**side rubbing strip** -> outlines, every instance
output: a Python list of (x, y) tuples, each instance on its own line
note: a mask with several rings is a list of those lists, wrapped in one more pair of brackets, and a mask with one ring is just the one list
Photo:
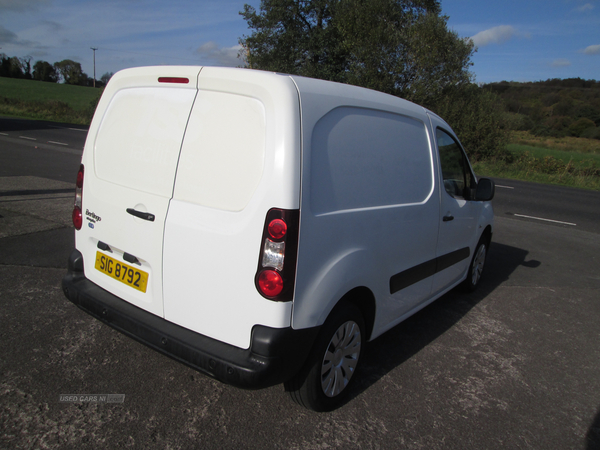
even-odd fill
[(432, 260), (406, 270), (391, 277), (390, 282), (390, 292), (392, 294), (435, 274), (436, 272), (436, 260)]
[(437, 258), (437, 262), (436, 273), (446, 269), (453, 265), (458, 263), (463, 260), (469, 258), (470, 254), (470, 249), (467, 247), (442, 256)]
[(454, 265), (470, 257), (470, 249), (467, 247), (448, 254), (444, 255), (411, 268), (397, 274), (390, 278), (390, 293), (392, 294), (408, 287)]

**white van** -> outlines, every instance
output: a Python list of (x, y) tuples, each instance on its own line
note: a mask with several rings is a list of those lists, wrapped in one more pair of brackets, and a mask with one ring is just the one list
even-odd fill
[(494, 183), (488, 179), (477, 180), (459, 141), (448, 124), (428, 110), (399, 98), (362, 88), (294, 76), (243, 69), (163, 66), (123, 70), (112, 77), (98, 106), (87, 137), (77, 182), (73, 221), (76, 228), (76, 244), (63, 285), (65, 296), (79, 307), (123, 333), (220, 381), (244, 388), (259, 388), (282, 383), (298, 403), (315, 410), (331, 410), (344, 399), (365, 343), (377, 337), (462, 282), (471, 290), (478, 285), (492, 235)]

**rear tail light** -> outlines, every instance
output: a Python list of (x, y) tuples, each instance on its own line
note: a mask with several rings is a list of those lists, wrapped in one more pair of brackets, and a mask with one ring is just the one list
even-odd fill
[(268, 298), (275, 297), (281, 293), (283, 289), (284, 285), (283, 280), (281, 276), (277, 271), (273, 270), (264, 270), (259, 273), (258, 280), (259, 290), (262, 294)]
[(287, 226), (286, 222), (281, 219), (273, 219), (268, 225), (268, 232), (272, 239), (282, 239), (286, 235), (287, 231)]
[(262, 237), (261, 250), (257, 272), (255, 278), (255, 283), (259, 293), (270, 300), (279, 301), (289, 301), (293, 300), (298, 244), (299, 216), (299, 210), (271, 209), (267, 214)]
[(285, 242), (274, 242), (267, 238), (263, 249), (262, 266), (265, 267), (271, 267), (279, 271), (283, 271), (283, 266), (285, 255)]
[(80, 230), (82, 226), (83, 222), (82, 207), (82, 195), (84, 175), (84, 166), (80, 164), (80, 168), (77, 175), (75, 197), (74, 207), (73, 209), (72, 218), (73, 224), (76, 230)]

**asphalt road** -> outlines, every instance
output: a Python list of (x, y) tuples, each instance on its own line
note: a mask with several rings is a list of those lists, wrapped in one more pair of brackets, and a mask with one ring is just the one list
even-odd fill
[(87, 133), (87, 128), (77, 125), (66, 125), (40, 121), (34, 121), (0, 117), (0, 147), (2, 151), (0, 169), (0, 177), (29, 176), (36, 176), (59, 181), (74, 183)]
[[(27, 122), (10, 131), (0, 118), (0, 192), (0, 448), (86, 448), (321, 449), (325, 448), (410, 449), (600, 449), (600, 229), (600, 193), (500, 180), (494, 204), (497, 217), (493, 243), (480, 291), (467, 295), (453, 291), (368, 345), (352, 400), (333, 413), (319, 414), (300, 409), (287, 398), (281, 386), (257, 391), (244, 391), (218, 383), (125, 337), (83, 313), (65, 299), (59, 286), (74, 239), (70, 221), (74, 179), (85, 133), (68, 128), (50, 129)], [(123, 403), (59, 402), (63, 394), (124, 394)]]
[(497, 217), (509, 217), (521, 220), (544, 222), (560, 226), (565, 226), (574, 229), (600, 233), (600, 195), (597, 191), (585, 190), (530, 183), (520, 181), (496, 179), (497, 191), (497, 197), (494, 202), (494, 209)]

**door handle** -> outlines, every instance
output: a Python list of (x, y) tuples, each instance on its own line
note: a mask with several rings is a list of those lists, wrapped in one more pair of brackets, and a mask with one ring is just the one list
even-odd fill
[(150, 213), (138, 211), (132, 208), (127, 208), (126, 211), (129, 214), (142, 219), (145, 220), (153, 222), (155, 219), (155, 215)]
[(448, 222), (454, 220), (454, 217), (453, 216), (449, 214), (449, 215), (444, 216), (443, 219), (444, 222)]

